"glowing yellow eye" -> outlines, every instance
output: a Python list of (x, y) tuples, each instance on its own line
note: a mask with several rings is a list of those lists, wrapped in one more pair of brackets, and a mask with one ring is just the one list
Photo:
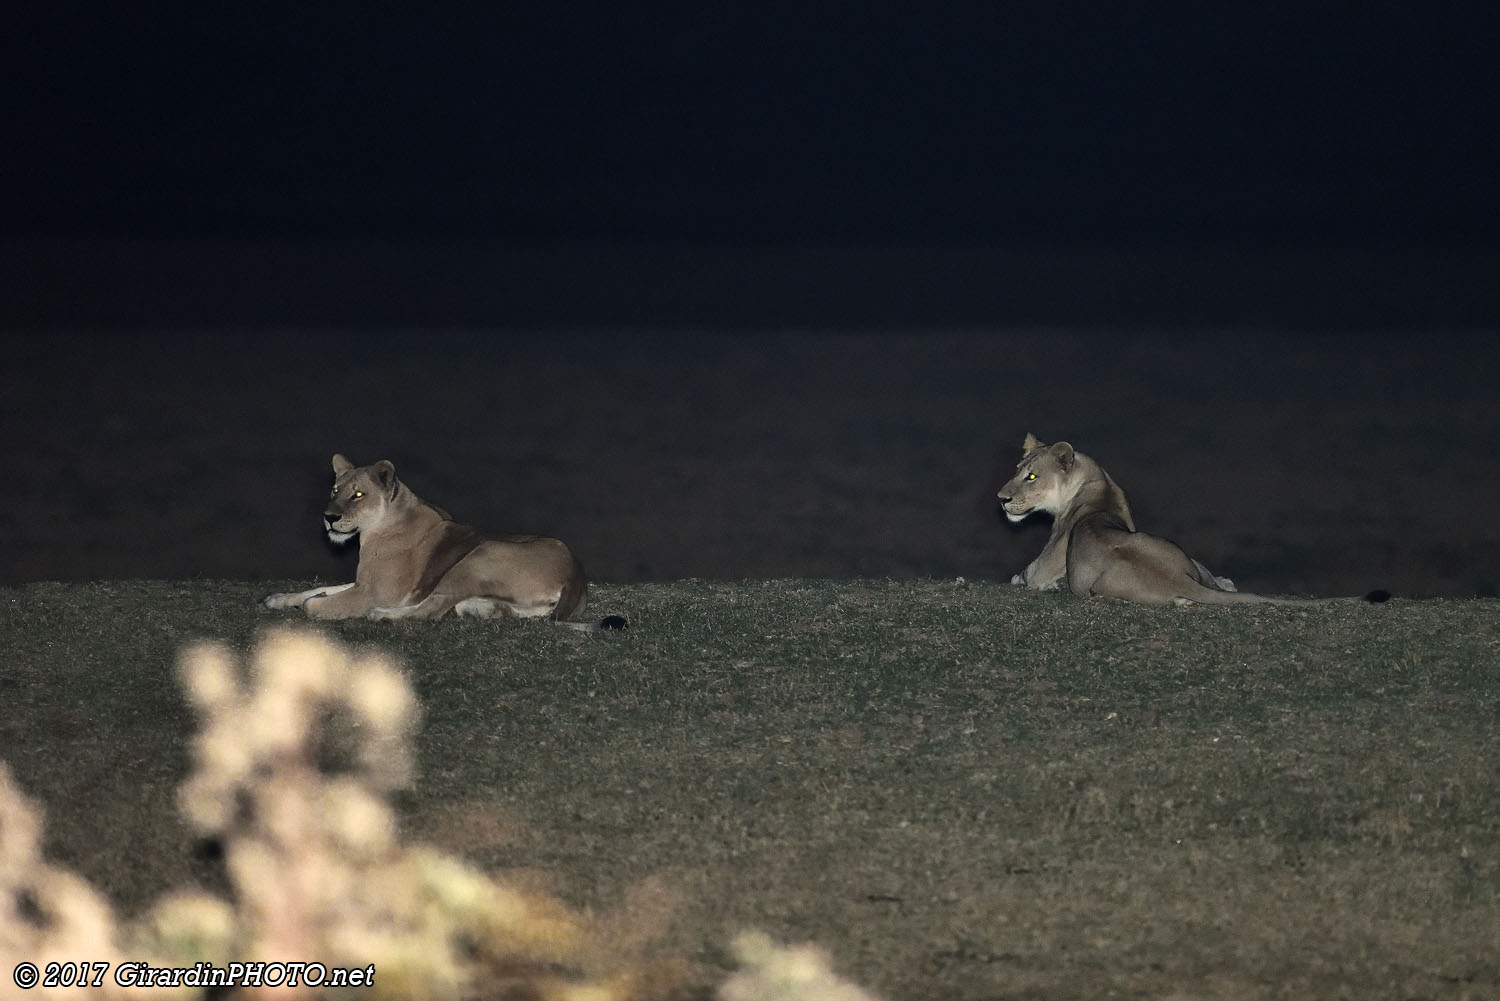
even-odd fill
[(1037, 475), (1033, 472), (1028, 474), (1026, 478), (1027, 482), (1033, 481), (1037, 479)]
[(361, 499), (364, 495), (362, 491), (355, 491), (352, 495), (353, 499)]

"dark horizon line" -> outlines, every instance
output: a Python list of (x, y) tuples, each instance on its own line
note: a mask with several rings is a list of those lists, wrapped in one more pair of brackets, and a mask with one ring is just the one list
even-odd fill
[(896, 243), (711, 244), (669, 241), (512, 243), (478, 240), (323, 239), (193, 240), (0, 237), (0, 325), (13, 329), (212, 327), (521, 327), (552, 330), (617, 327), (753, 329), (798, 327), (879, 328), (1051, 325), (1274, 327), (1313, 330), (1493, 329), (1500, 326), (1500, 249), (1066, 244)]

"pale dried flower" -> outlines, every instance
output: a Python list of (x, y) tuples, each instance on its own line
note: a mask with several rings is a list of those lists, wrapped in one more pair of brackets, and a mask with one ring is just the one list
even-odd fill
[(342, 687), (349, 669), (349, 660), (343, 650), (322, 634), (302, 630), (280, 629), (268, 632), (259, 644), (253, 663), (253, 671), (258, 689), (282, 692), (295, 697), (319, 697), (328, 695)]
[(145, 916), (137, 930), (137, 950), (168, 957), (180, 963), (200, 961), (223, 965), (235, 959), (233, 951), (238, 932), (235, 912), (228, 903), (199, 891), (180, 891), (166, 896), (157, 902)]
[(718, 1001), (877, 1001), (875, 996), (837, 977), (831, 970), (827, 955), (821, 950), (807, 945), (792, 947), (778, 946), (766, 935), (759, 933), (744, 933), (735, 939), (732, 949), (742, 969), (719, 986)]
[(15, 783), (7, 766), (0, 762), (0, 886), (11, 885), (35, 863), (40, 853), (41, 821), (39, 812), (34, 809)]
[(210, 775), (196, 774), (189, 777), (179, 789), (177, 797), (179, 809), (190, 824), (198, 830), (214, 832), (226, 829), (233, 820), (233, 801), (223, 784)]
[(201, 711), (211, 710), (240, 695), (240, 685), (232, 657), (221, 644), (203, 643), (193, 648), (180, 661), (180, 673), (184, 687), (193, 705)]
[(396, 826), (394, 817), (384, 802), (372, 794), (360, 783), (345, 779), (332, 781), (325, 785), (321, 810), (321, 821), (334, 842), (356, 857), (373, 857), (387, 853), (394, 847), (396, 840)]
[(359, 685), (350, 687), (349, 702), (378, 736), (405, 737), (416, 714), (416, 701), (406, 680), (394, 665), (382, 658), (372, 657), (363, 662)]

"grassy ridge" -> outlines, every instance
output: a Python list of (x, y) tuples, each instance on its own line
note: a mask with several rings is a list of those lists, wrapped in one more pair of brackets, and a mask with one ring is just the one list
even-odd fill
[[(1493, 741), (1500, 718), (1500, 622), (1495, 601), (1436, 601), (1296, 609), (1152, 609), (1021, 592), (1001, 584), (857, 581), (680, 582), (595, 589), (590, 608), (631, 618), (627, 634), (588, 637), (536, 623), (334, 624), (335, 636), (388, 649), (404, 662), (424, 705), (418, 786), (402, 801), (410, 834), (550, 888), (614, 921), (623, 947), (669, 949), (716, 968), (729, 935), (746, 926), (828, 947), (851, 978), (893, 999), (1116, 996), (1455, 998), (1500, 993), (1500, 793)], [(183, 641), (212, 636), (246, 649), (264, 625), (301, 620), (256, 607), (273, 585), (215, 582), (19, 586), (3, 593), (0, 750), (24, 788), (48, 807), (48, 849), (130, 911), (181, 882), (215, 879), (173, 806), (192, 724), (171, 667)]]

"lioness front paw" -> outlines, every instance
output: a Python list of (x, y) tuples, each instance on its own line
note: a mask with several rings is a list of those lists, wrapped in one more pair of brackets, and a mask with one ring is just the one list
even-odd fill
[(299, 593), (275, 593), (266, 597), (263, 602), (266, 608), (278, 610), (299, 607), (304, 601), (303, 595)]
[(1017, 573), (1011, 578), (1010, 583), (1017, 586), (1025, 586), (1026, 582), (1024, 574)]

